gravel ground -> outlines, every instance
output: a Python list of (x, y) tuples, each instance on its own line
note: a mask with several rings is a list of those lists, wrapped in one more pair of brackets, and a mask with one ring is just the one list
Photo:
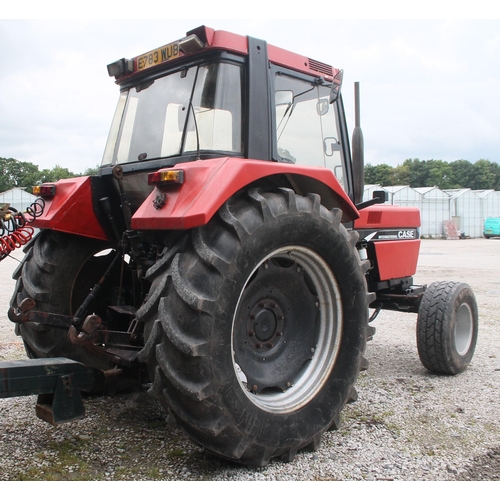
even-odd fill
[[(87, 417), (83, 420), (55, 427), (37, 419), (34, 412), (36, 396), (0, 400), (0, 480), (82, 480), (273, 481), (331, 480), (346, 481), (439, 481), (500, 480), (500, 345), (498, 334), (500, 319), (500, 239), (453, 240), (422, 240), (421, 254), (415, 282), (421, 284), (442, 280), (466, 281), (475, 291), (480, 313), (479, 339), (474, 359), (466, 372), (452, 377), (432, 375), (423, 368), (418, 357), (415, 339), (415, 315), (383, 311), (374, 322), (377, 333), (366, 349), (371, 368), (361, 374), (357, 385), (359, 399), (344, 410), (341, 429), (324, 435), (319, 451), (300, 453), (293, 463), (276, 462), (264, 468), (237, 466), (212, 457), (190, 442), (181, 431), (166, 424), (164, 412), (145, 393), (86, 399)], [(8, 258), (0, 263), (0, 361), (25, 357), (22, 345), (6, 315), (14, 284), (11, 275), (18, 262)], [(14, 257), (21, 259), (23, 253), (16, 251)]]

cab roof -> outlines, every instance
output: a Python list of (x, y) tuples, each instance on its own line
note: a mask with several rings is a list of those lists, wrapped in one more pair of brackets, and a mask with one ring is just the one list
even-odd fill
[[(205, 26), (201, 26), (186, 33), (185, 37), (131, 59), (122, 59), (108, 66), (108, 74), (115, 77), (118, 84), (129, 78), (148, 73), (181, 58), (207, 51), (219, 50), (248, 56), (248, 37), (221, 30), (216, 30)], [(310, 75), (323, 78), (328, 81), (332, 81), (340, 73), (338, 69), (310, 58), (291, 52), (267, 43), (268, 57), (272, 63)]]

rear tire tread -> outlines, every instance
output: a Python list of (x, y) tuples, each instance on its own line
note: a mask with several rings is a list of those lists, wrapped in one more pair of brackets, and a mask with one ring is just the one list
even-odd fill
[[(348, 233), (340, 223), (342, 214), (338, 208), (327, 212), (321, 205), (319, 196), (314, 194), (300, 199), (292, 190), (279, 189), (277, 193), (262, 192), (258, 189), (250, 189), (245, 197), (235, 198), (233, 202), (224, 205), (208, 226), (197, 227), (191, 231), (191, 244), (173, 258), (163, 278), (156, 269), (150, 298), (151, 304), (144, 304), (137, 316), (146, 323), (146, 331), (151, 333), (139, 358), (147, 363), (154, 380), (151, 390), (194, 440), (216, 455), (235, 461), (258, 466), (266, 465), (272, 458), (285, 457), (291, 460), (299, 449), (318, 446), (324, 428), (310, 429), (314, 436), (305, 443), (298, 438), (289, 439), (284, 449), (277, 436), (270, 436), (266, 444), (256, 443), (251, 432), (243, 435), (238, 429), (235, 415), (231, 415), (222, 402), (222, 396), (212, 382), (213, 372), (218, 361), (210, 357), (210, 332), (218, 328), (215, 319), (222, 304), (217, 303), (214, 293), (225, 278), (225, 272), (231, 264), (233, 255), (243, 249), (242, 239), (251, 237), (254, 231), (267, 221), (277, 217), (286, 210), (290, 213), (310, 213), (327, 220), (345, 237), (350, 247), (355, 247), (359, 235), (353, 231)], [(340, 421), (340, 409), (328, 424), (328, 428), (338, 428)], [(237, 215), (243, 210), (247, 210), (245, 218)], [(242, 414), (239, 418), (243, 420), (251, 417)], [(197, 280), (193, 275), (203, 276), (203, 280)], [(372, 297), (365, 290), (366, 301)], [(158, 319), (154, 317), (157, 303)], [(356, 394), (355, 389), (347, 395)], [(366, 326), (362, 338), (366, 337)], [(364, 263), (359, 262), (361, 271)]]

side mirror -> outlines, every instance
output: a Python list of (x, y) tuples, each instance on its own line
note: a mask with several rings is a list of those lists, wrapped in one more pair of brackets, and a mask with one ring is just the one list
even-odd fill
[(377, 191), (373, 191), (372, 199), (378, 199), (377, 203), (384, 203), (388, 201), (388, 195), (387, 191), (381, 190), (375, 190)]
[(356, 207), (358, 211), (376, 204), (380, 204), (384, 203), (389, 200), (388, 199), (388, 194), (386, 191), (382, 190), (376, 190), (378, 191), (373, 191), (372, 198), (370, 200), (356, 204)]

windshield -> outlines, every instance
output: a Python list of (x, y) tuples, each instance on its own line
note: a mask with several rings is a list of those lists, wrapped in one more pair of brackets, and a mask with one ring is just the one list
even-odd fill
[(121, 93), (102, 162), (103, 165), (128, 163), (140, 160), (168, 157), (189, 153), (204, 151), (241, 154), (244, 150), (242, 128), (242, 68), (236, 65), (225, 63), (214, 63), (205, 65), (181, 69), (177, 72), (139, 85)]

